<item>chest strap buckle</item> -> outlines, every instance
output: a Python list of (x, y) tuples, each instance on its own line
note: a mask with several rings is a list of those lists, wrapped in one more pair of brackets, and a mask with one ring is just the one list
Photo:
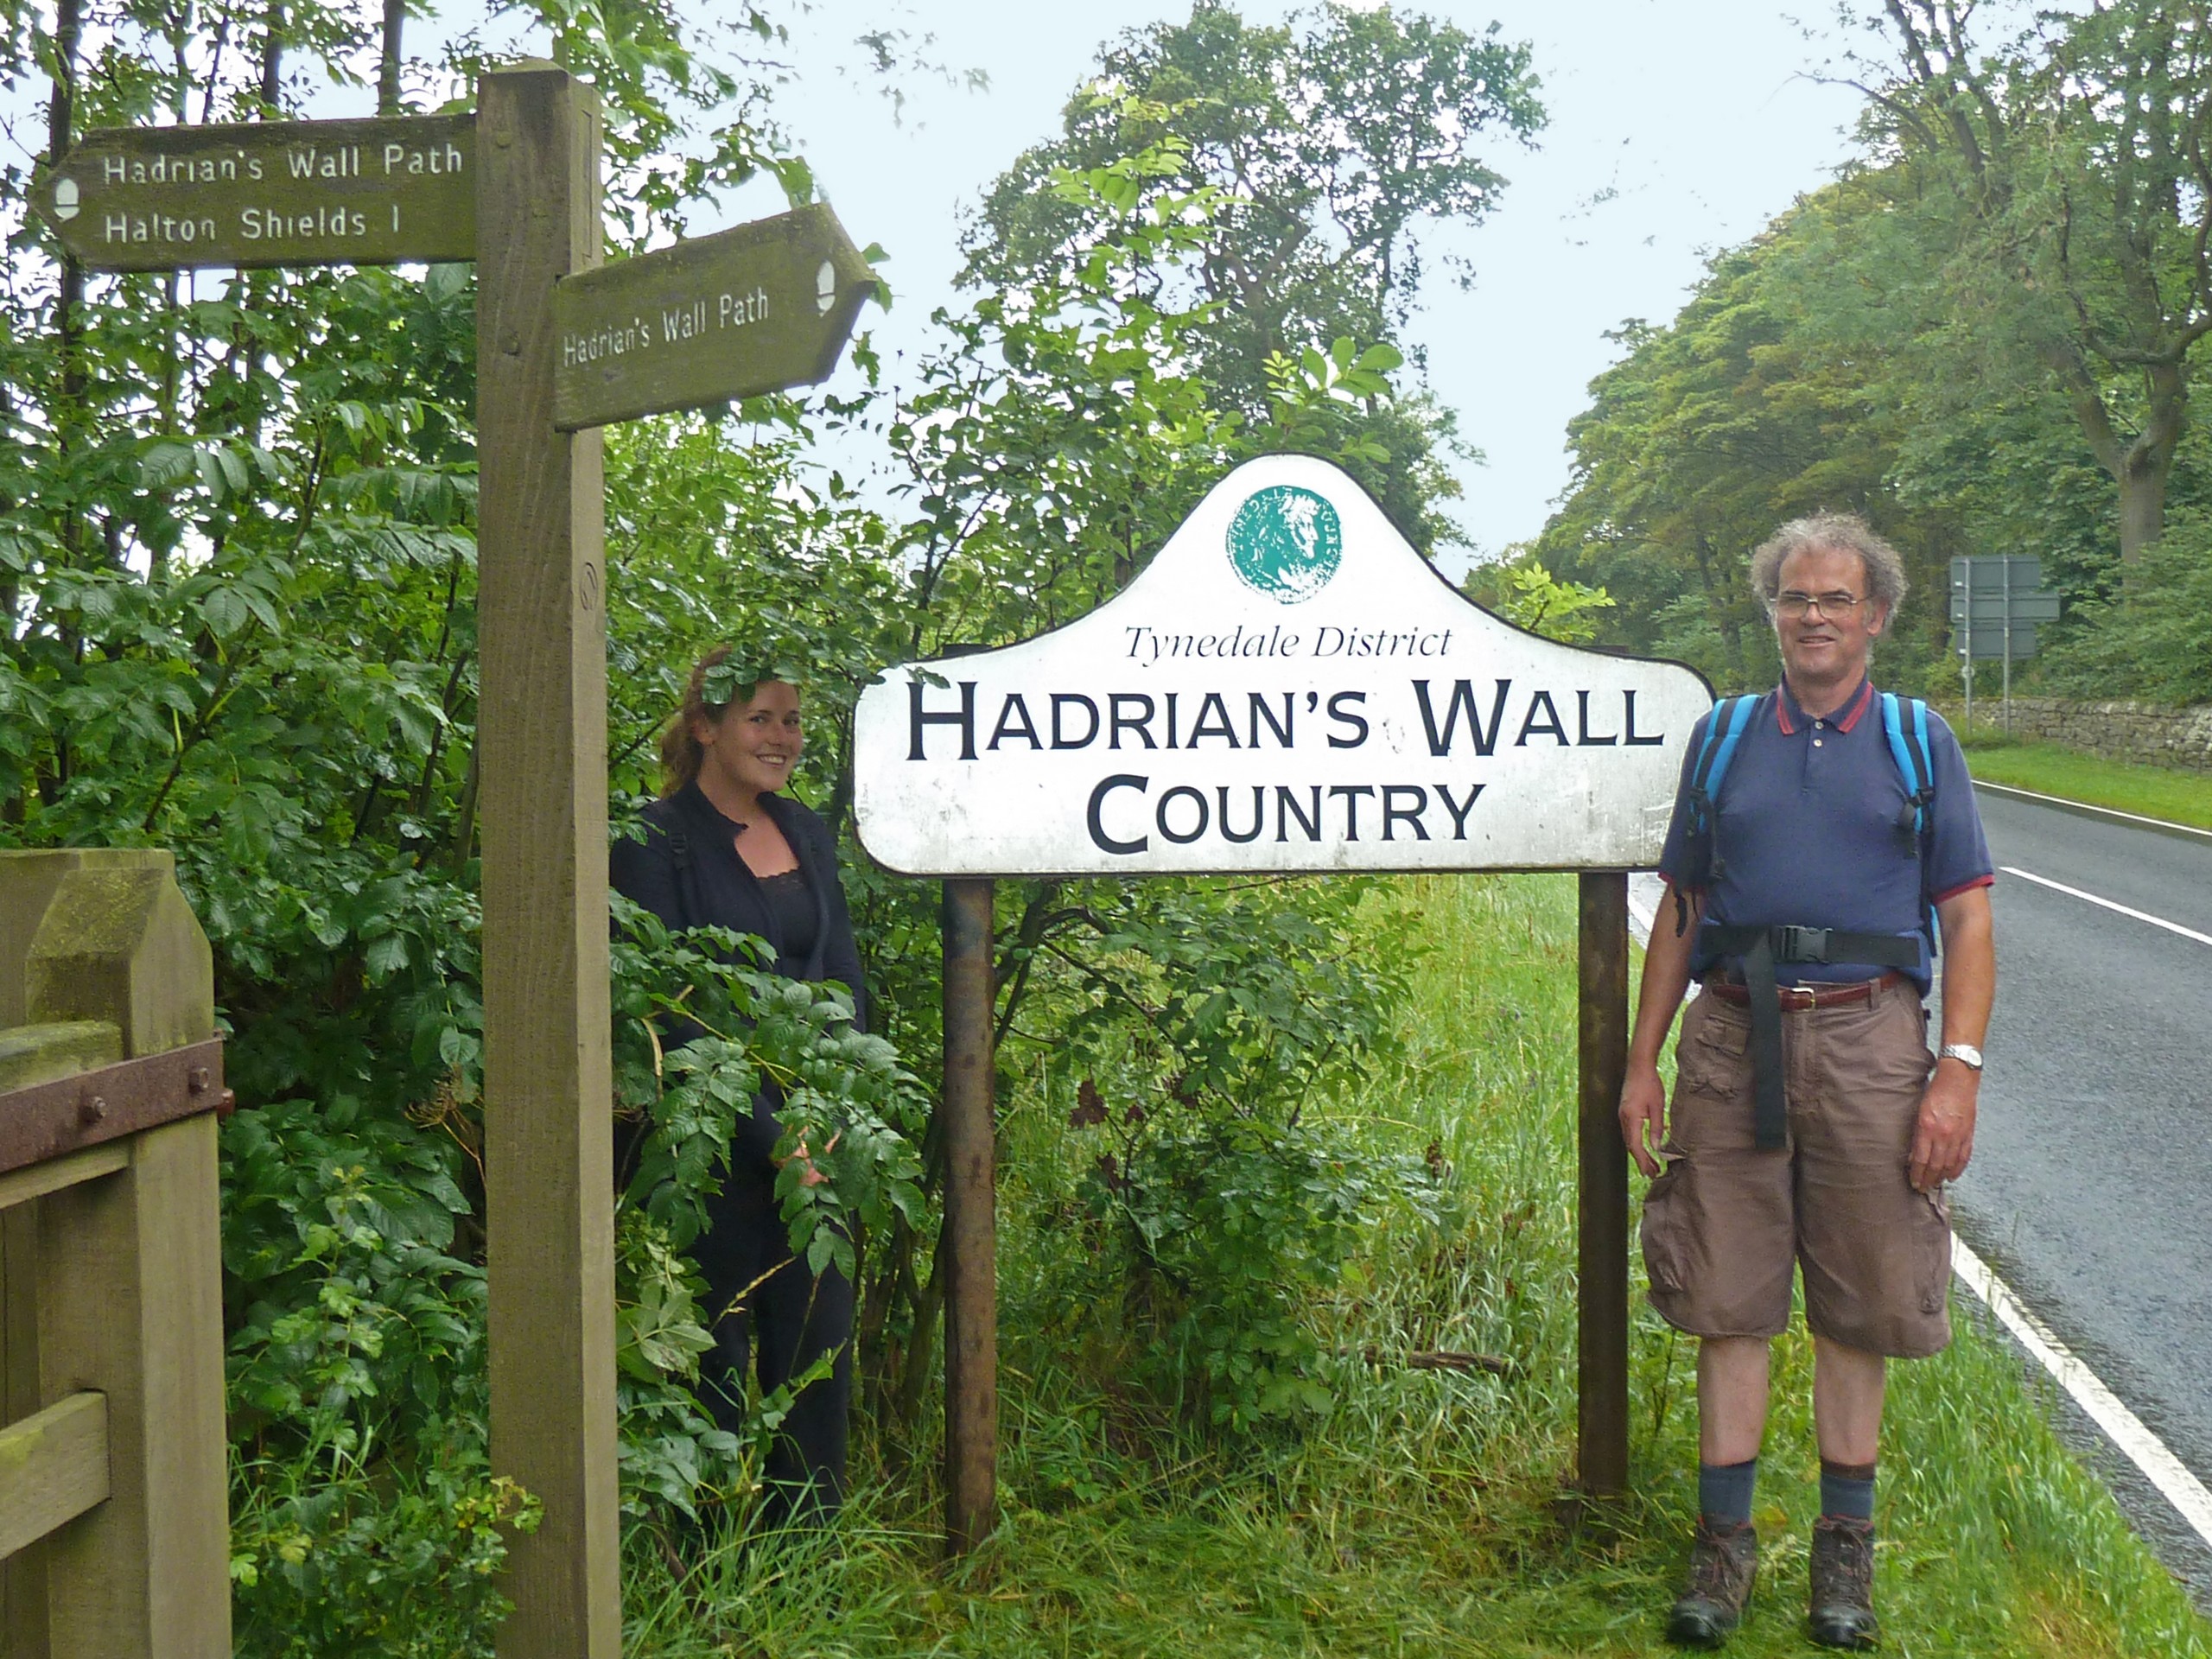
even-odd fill
[(1775, 959), (1788, 963), (1827, 964), (1829, 961), (1830, 929), (1784, 925), (1775, 931), (1779, 936)]

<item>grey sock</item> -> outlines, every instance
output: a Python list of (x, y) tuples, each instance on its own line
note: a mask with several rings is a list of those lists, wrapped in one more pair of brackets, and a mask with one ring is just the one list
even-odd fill
[(1822, 1459), (1821, 1478), (1821, 1509), (1822, 1515), (1869, 1521), (1872, 1518), (1876, 1465), (1870, 1463), (1860, 1465), (1839, 1464)]
[(1701, 1516), (1710, 1523), (1728, 1526), (1742, 1525), (1750, 1520), (1758, 1461), (1756, 1458), (1741, 1463), (1723, 1465), (1700, 1463), (1699, 1470), (1699, 1504)]

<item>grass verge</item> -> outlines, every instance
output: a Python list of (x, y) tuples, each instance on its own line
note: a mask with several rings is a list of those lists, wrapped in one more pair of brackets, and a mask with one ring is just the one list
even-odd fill
[[(1452, 877), (1394, 881), (1382, 902), (1417, 907), (1432, 950), (1418, 966), (1403, 1071), (1337, 1110), (1382, 1146), (1435, 1149), (1452, 1195), (1442, 1225), (1381, 1227), (1332, 1302), (1312, 1312), (1330, 1335), (1332, 1405), (1298, 1433), (1222, 1446), (1188, 1433), (1119, 1386), (1111, 1354), (1072, 1336), (1052, 1300), (1081, 1235), (1058, 1218), (1090, 1146), (1065, 1127), (1066, 1103), (1024, 1091), (1004, 1114), (1001, 1249), (1004, 1524), (969, 1561), (939, 1565), (931, 1482), (861, 1467), (858, 1497), (835, 1533), (710, 1557), (678, 1591), (654, 1558), (631, 1562), (629, 1652), (669, 1659), (708, 1656), (1193, 1656), (1656, 1654), (1694, 1499), (1693, 1352), (1639, 1306), (1634, 1340), (1632, 1497), (1573, 1531), (1557, 1522), (1553, 1501), (1571, 1465), (1573, 1414), (1573, 883), (1562, 877)], [(1891, 1654), (2212, 1656), (2212, 1630), (2132, 1534), (2101, 1486), (2062, 1449), (2012, 1357), (1961, 1299), (1948, 1352), (1895, 1370), (1881, 1491), (1878, 1594)], [(1809, 1345), (1800, 1327), (1776, 1348), (1776, 1402), (1757, 1514), (1767, 1547), (1758, 1597), (1732, 1655), (1800, 1655), (1805, 1556), (1818, 1476), (1809, 1421)], [(1405, 1356), (1434, 1349), (1502, 1357), (1507, 1374), (1408, 1369)]]
[(1972, 738), (1962, 740), (1971, 772), (1976, 779), (2204, 829), (2212, 829), (2212, 774), (2113, 760), (2042, 742), (2017, 741), (1977, 729)]

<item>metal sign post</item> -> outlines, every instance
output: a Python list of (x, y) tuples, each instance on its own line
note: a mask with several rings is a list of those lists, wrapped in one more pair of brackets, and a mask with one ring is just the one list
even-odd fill
[(2031, 556), (2007, 555), (1955, 558), (1951, 561), (1949, 620), (1956, 632), (1966, 695), (1965, 721), (1971, 727), (1974, 669), (1977, 659), (1999, 658), (2001, 663), (2004, 731), (2011, 734), (2011, 665), (2034, 656), (2037, 644), (2037, 626), (2058, 620), (2062, 607), (2059, 594), (2043, 588), (2040, 560)]

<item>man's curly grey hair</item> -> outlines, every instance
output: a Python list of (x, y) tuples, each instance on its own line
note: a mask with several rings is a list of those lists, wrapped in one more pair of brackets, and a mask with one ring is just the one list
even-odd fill
[(1863, 563), (1869, 594), (1882, 602), (1885, 617), (1894, 617), (1907, 592), (1908, 582), (1903, 562), (1896, 550), (1856, 514), (1821, 512), (1786, 522), (1752, 553), (1749, 576), (1754, 589), (1771, 617), (1779, 589), (1781, 567), (1789, 555), (1818, 548), (1856, 554)]

